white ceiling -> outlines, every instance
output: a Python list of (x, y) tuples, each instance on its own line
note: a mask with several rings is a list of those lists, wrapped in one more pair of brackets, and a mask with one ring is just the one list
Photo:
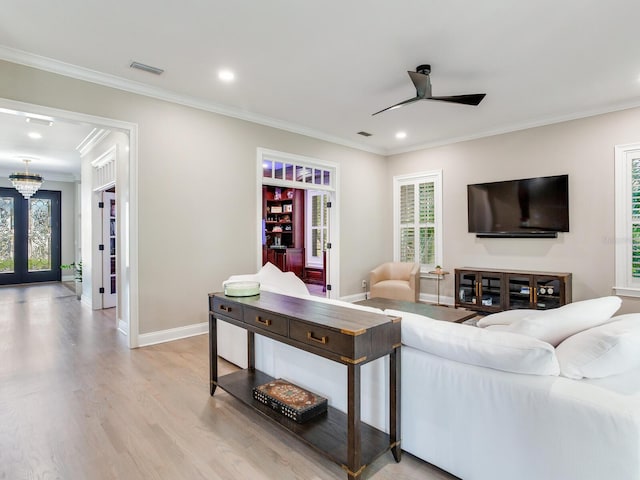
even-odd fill
[[(640, 105), (640, 44), (636, 35), (640, 11), (640, 2), (633, 0), (534, 0), (516, 2), (508, 0), (398, 0), (252, 1), (190, 0), (176, 1), (136, 0), (89, 1), (3, 0), (0, 22), (0, 57), (139, 91), (384, 154), (394, 153)], [(371, 113), (416, 95), (406, 71), (424, 63), (432, 64), (433, 95), (487, 93), (485, 100), (477, 107), (430, 101), (422, 101), (372, 117)], [(133, 60), (166, 69), (160, 77), (128, 68)], [(228, 85), (219, 81), (216, 73), (223, 67), (235, 71), (236, 81)], [(405, 140), (396, 140), (395, 133), (401, 130), (407, 133)], [(367, 139), (356, 133), (363, 130), (374, 134)], [(1, 143), (12, 141), (2, 134)]]
[[(80, 153), (76, 148), (92, 131), (94, 127), (86, 124), (78, 124), (58, 119), (51, 118), (52, 126), (42, 119), (50, 117), (31, 117), (24, 112), (8, 112), (0, 109), (0, 177), (5, 177), (14, 172), (26, 170), (23, 159), (30, 159), (29, 171), (40, 174), (47, 180), (56, 180), (71, 181), (80, 179)], [(39, 134), (41, 138), (30, 138), (31, 133)], [(31, 121), (27, 122), (28, 117)]]

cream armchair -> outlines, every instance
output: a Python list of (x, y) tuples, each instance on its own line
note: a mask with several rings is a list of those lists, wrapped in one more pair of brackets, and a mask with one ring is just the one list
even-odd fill
[(388, 262), (377, 267), (370, 272), (370, 298), (379, 297), (415, 302), (418, 301), (420, 289), (419, 277), (420, 271), (420, 265), (416, 263), (400, 262)]

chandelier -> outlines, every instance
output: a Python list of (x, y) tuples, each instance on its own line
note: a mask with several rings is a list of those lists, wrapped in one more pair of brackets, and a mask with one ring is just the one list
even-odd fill
[(28, 200), (40, 187), (43, 181), (43, 177), (39, 174), (29, 173), (28, 168), (28, 164), (32, 161), (28, 159), (23, 159), (25, 166), (25, 172), (14, 173), (9, 176), (14, 188), (19, 192)]

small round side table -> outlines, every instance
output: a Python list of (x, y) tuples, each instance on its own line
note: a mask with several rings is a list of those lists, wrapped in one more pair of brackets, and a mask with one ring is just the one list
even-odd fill
[(450, 273), (450, 272), (439, 269), (440, 270), (435, 270), (427, 272), (430, 274), (436, 275), (437, 285), (437, 305), (440, 305), (439, 297), (440, 295), (439, 290), (439, 286), (440, 282), (444, 277), (446, 275)]

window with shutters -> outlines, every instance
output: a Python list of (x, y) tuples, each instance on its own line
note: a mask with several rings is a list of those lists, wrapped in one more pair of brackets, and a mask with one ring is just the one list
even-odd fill
[(616, 294), (631, 296), (640, 296), (640, 144), (632, 144), (630, 145), (616, 146), (615, 151), (615, 208), (616, 230), (615, 252), (616, 260), (616, 284), (614, 288)]
[(442, 178), (442, 171), (435, 171), (394, 177), (394, 261), (417, 262), (421, 264), (421, 271), (426, 272), (442, 264), (442, 194), (441, 190)]

